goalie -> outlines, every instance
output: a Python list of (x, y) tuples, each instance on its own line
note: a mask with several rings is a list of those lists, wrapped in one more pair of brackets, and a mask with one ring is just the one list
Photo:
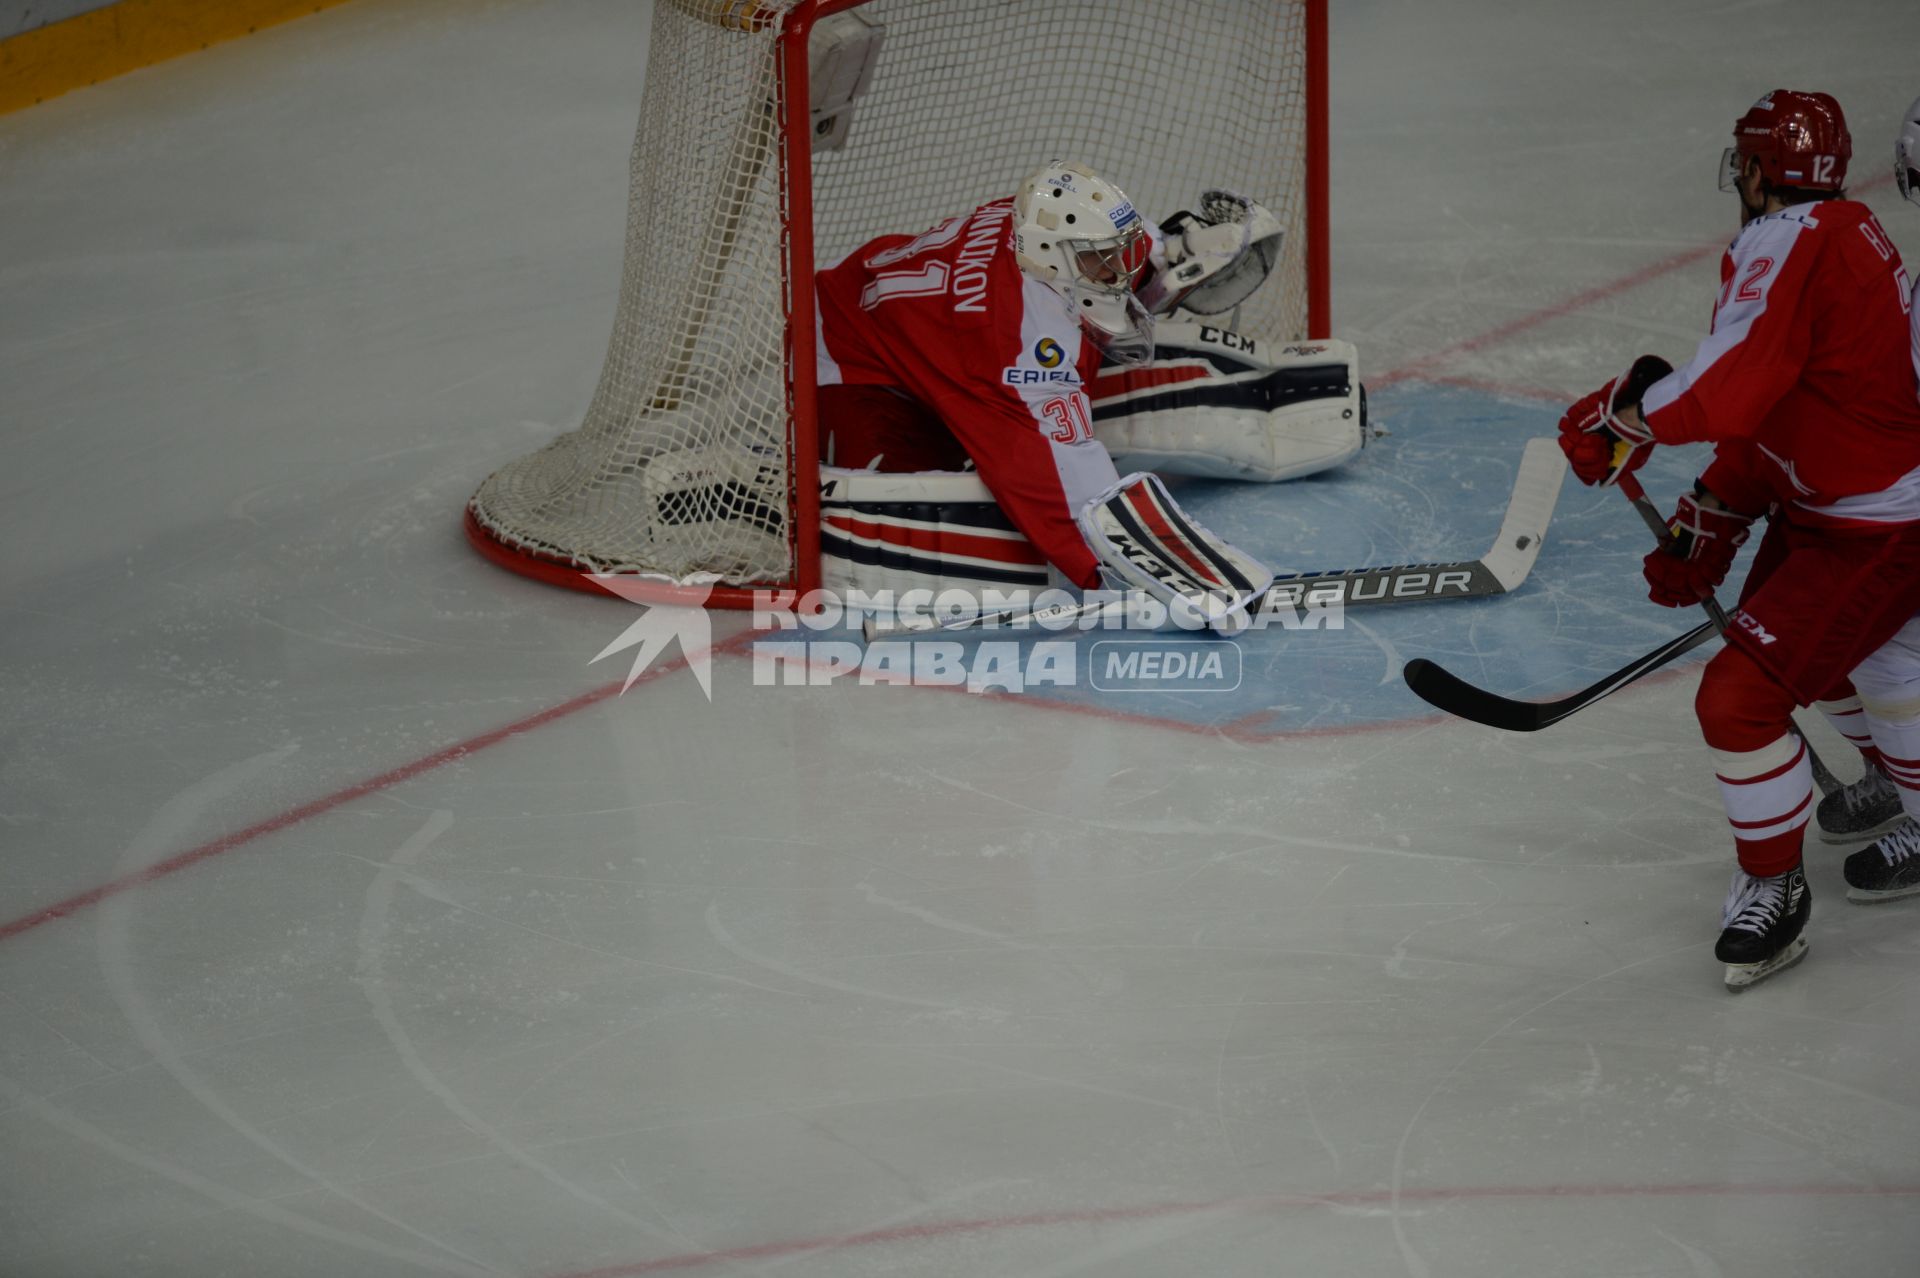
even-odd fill
[(1184, 516), (1158, 479), (1138, 473), (1123, 480), (1112, 456), (1170, 472), (1274, 480), (1325, 468), (1359, 451), (1363, 428), (1350, 346), (1318, 342), (1277, 367), (1254, 359), (1252, 341), (1194, 323), (1167, 324), (1174, 338), (1155, 365), (1155, 319), (1180, 309), (1209, 314), (1233, 309), (1262, 283), (1277, 257), (1281, 228), (1267, 209), (1236, 196), (1208, 192), (1199, 214), (1181, 213), (1158, 229), (1146, 222), (1119, 188), (1079, 163), (1054, 162), (1024, 178), (1017, 193), (941, 222), (923, 233), (876, 238), (816, 276), (821, 460), (831, 467), (867, 472), (959, 472), (971, 465), (1012, 528), (1070, 584), (1088, 590), (1112, 580), (1162, 597), (1218, 595), (1210, 620), (1238, 612), (1270, 582), (1268, 570)]

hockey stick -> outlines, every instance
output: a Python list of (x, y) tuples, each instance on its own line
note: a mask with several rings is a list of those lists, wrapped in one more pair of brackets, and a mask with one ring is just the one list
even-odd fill
[[(1636, 475), (1628, 471), (1617, 478), (1616, 487), (1631, 503), (1661, 547), (1666, 548), (1674, 538), (1666, 522), (1646, 494)], [(1729, 625), (1728, 615), (1711, 590), (1701, 602), (1701, 606), (1718, 629), (1724, 633)]]
[[(1403, 680), (1415, 695), (1451, 715), (1507, 731), (1528, 732), (1541, 730), (1596, 702), (1723, 632), (1726, 620), (1716, 601), (1709, 601), (1710, 621), (1670, 640), (1575, 694), (1550, 702), (1530, 702), (1506, 697), (1472, 685), (1427, 658), (1414, 658), (1402, 668)], [(1631, 472), (1620, 477), (1618, 485), (1663, 544), (1671, 535)]]
[[(1423, 657), (1411, 660), (1403, 669), (1403, 679), (1417, 696), (1449, 714), (1508, 731), (1533, 732), (1552, 725), (1726, 631), (1727, 614), (1711, 593), (1703, 603), (1710, 620), (1673, 639), (1570, 697), (1545, 703), (1515, 700), (1478, 688)], [(1670, 530), (1630, 472), (1616, 483), (1663, 544), (1671, 538)], [(1814, 779), (1824, 796), (1838, 789), (1840, 785), (1796, 724), (1792, 729), (1805, 742)]]
[(1553, 702), (1535, 702), (1508, 698), (1470, 684), (1428, 659), (1415, 657), (1403, 667), (1403, 679), (1417, 696), (1449, 714), (1510, 732), (1532, 732), (1546, 728), (1712, 639), (1721, 633), (1713, 622), (1708, 621), (1672, 639), (1579, 692)]
[[(1472, 560), (1278, 574), (1261, 599), (1248, 605), (1248, 613), (1290, 612), (1301, 607), (1343, 607), (1485, 597), (1514, 591), (1525, 581), (1539, 555), (1565, 473), (1565, 461), (1553, 439), (1536, 437), (1526, 444), (1509, 503), (1493, 544), (1482, 557)], [(1018, 623), (1062, 630), (1104, 609), (1124, 608), (1125, 602), (1108, 597), (1032, 609), (1013, 608), (939, 624), (926, 618), (916, 623), (896, 618), (868, 618), (862, 625), (867, 641), (903, 634), (948, 634)]]
[[(1672, 541), (1672, 533), (1634, 474), (1629, 472), (1620, 476), (1616, 484), (1632, 504), (1663, 547)], [(1841, 788), (1841, 784), (1828, 768), (1805, 733), (1790, 719), (1789, 728), (1804, 743), (1814, 782), (1824, 797)], [(1728, 615), (1713, 593), (1709, 592), (1701, 604), (1714, 625), (1724, 634), (1730, 625)]]

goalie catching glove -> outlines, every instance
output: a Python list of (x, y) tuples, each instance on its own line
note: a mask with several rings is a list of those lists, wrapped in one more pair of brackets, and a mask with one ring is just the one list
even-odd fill
[(1274, 214), (1263, 205), (1230, 191), (1212, 190), (1202, 192), (1199, 213), (1180, 211), (1159, 226), (1165, 245), (1166, 267), (1138, 291), (1149, 313), (1162, 316), (1179, 307), (1197, 315), (1221, 314), (1240, 304), (1264, 282), (1278, 260), (1284, 231)]
[[(1642, 465), (1656, 442), (1637, 412), (1647, 389), (1674, 371), (1669, 363), (1656, 355), (1638, 357), (1629, 370), (1571, 405), (1559, 423), (1560, 445), (1577, 477), (1586, 485), (1610, 486)], [(1635, 410), (1630, 419), (1620, 415), (1630, 409)]]
[(1643, 567), (1651, 601), (1666, 607), (1682, 607), (1700, 603), (1725, 579), (1738, 552), (1750, 534), (1754, 516), (1741, 514), (1722, 506), (1697, 482), (1693, 493), (1681, 496), (1669, 526), (1672, 539), (1646, 556)]

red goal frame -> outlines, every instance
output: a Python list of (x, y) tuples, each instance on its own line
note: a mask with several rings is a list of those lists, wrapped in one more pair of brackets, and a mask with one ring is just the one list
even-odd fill
[[(808, 39), (817, 19), (864, 5), (870, 0), (805, 0), (786, 15), (778, 39), (783, 81), (778, 157), (780, 219), (783, 232), (785, 387), (788, 414), (787, 449), (789, 536), (794, 573), (791, 581), (713, 586), (706, 607), (744, 610), (771, 600), (802, 598), (820, 586), (820, 502), (816, 393), (812, 149), (808, 114), (790, 105), (809, 101)], [(1305, 191), (1307, 335), (1316, 339), (1331, 336), (1331, 300), (1328, 241), (1330, 223), (1327, 88), (1328, 0), (1300, 0), (1304, 8)], [(463, 519), (466, 538), (483, 557), (513, 572), (550, 584), (590, 593), (614, 594), (565, 556), (512, 545), (492, 535), (467, 508)], [(705, 0), (714, 6), (714, 21), (762, 30), (770, 18), (750, 0)], [(662, 580), (662, 598), (683, 588)]]

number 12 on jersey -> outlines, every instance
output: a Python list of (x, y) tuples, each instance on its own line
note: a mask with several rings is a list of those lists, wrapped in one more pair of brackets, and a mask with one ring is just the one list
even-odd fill
[(1045, 402), (1041, 407), (1041, 414), (1055, 426), (1049, 433), (1049, 438), (1063, 445), (1092, 439), (1093, 435), (1087, 402), (1084, 396), (1074, 395), (1067, 397), (1056, 397)]

